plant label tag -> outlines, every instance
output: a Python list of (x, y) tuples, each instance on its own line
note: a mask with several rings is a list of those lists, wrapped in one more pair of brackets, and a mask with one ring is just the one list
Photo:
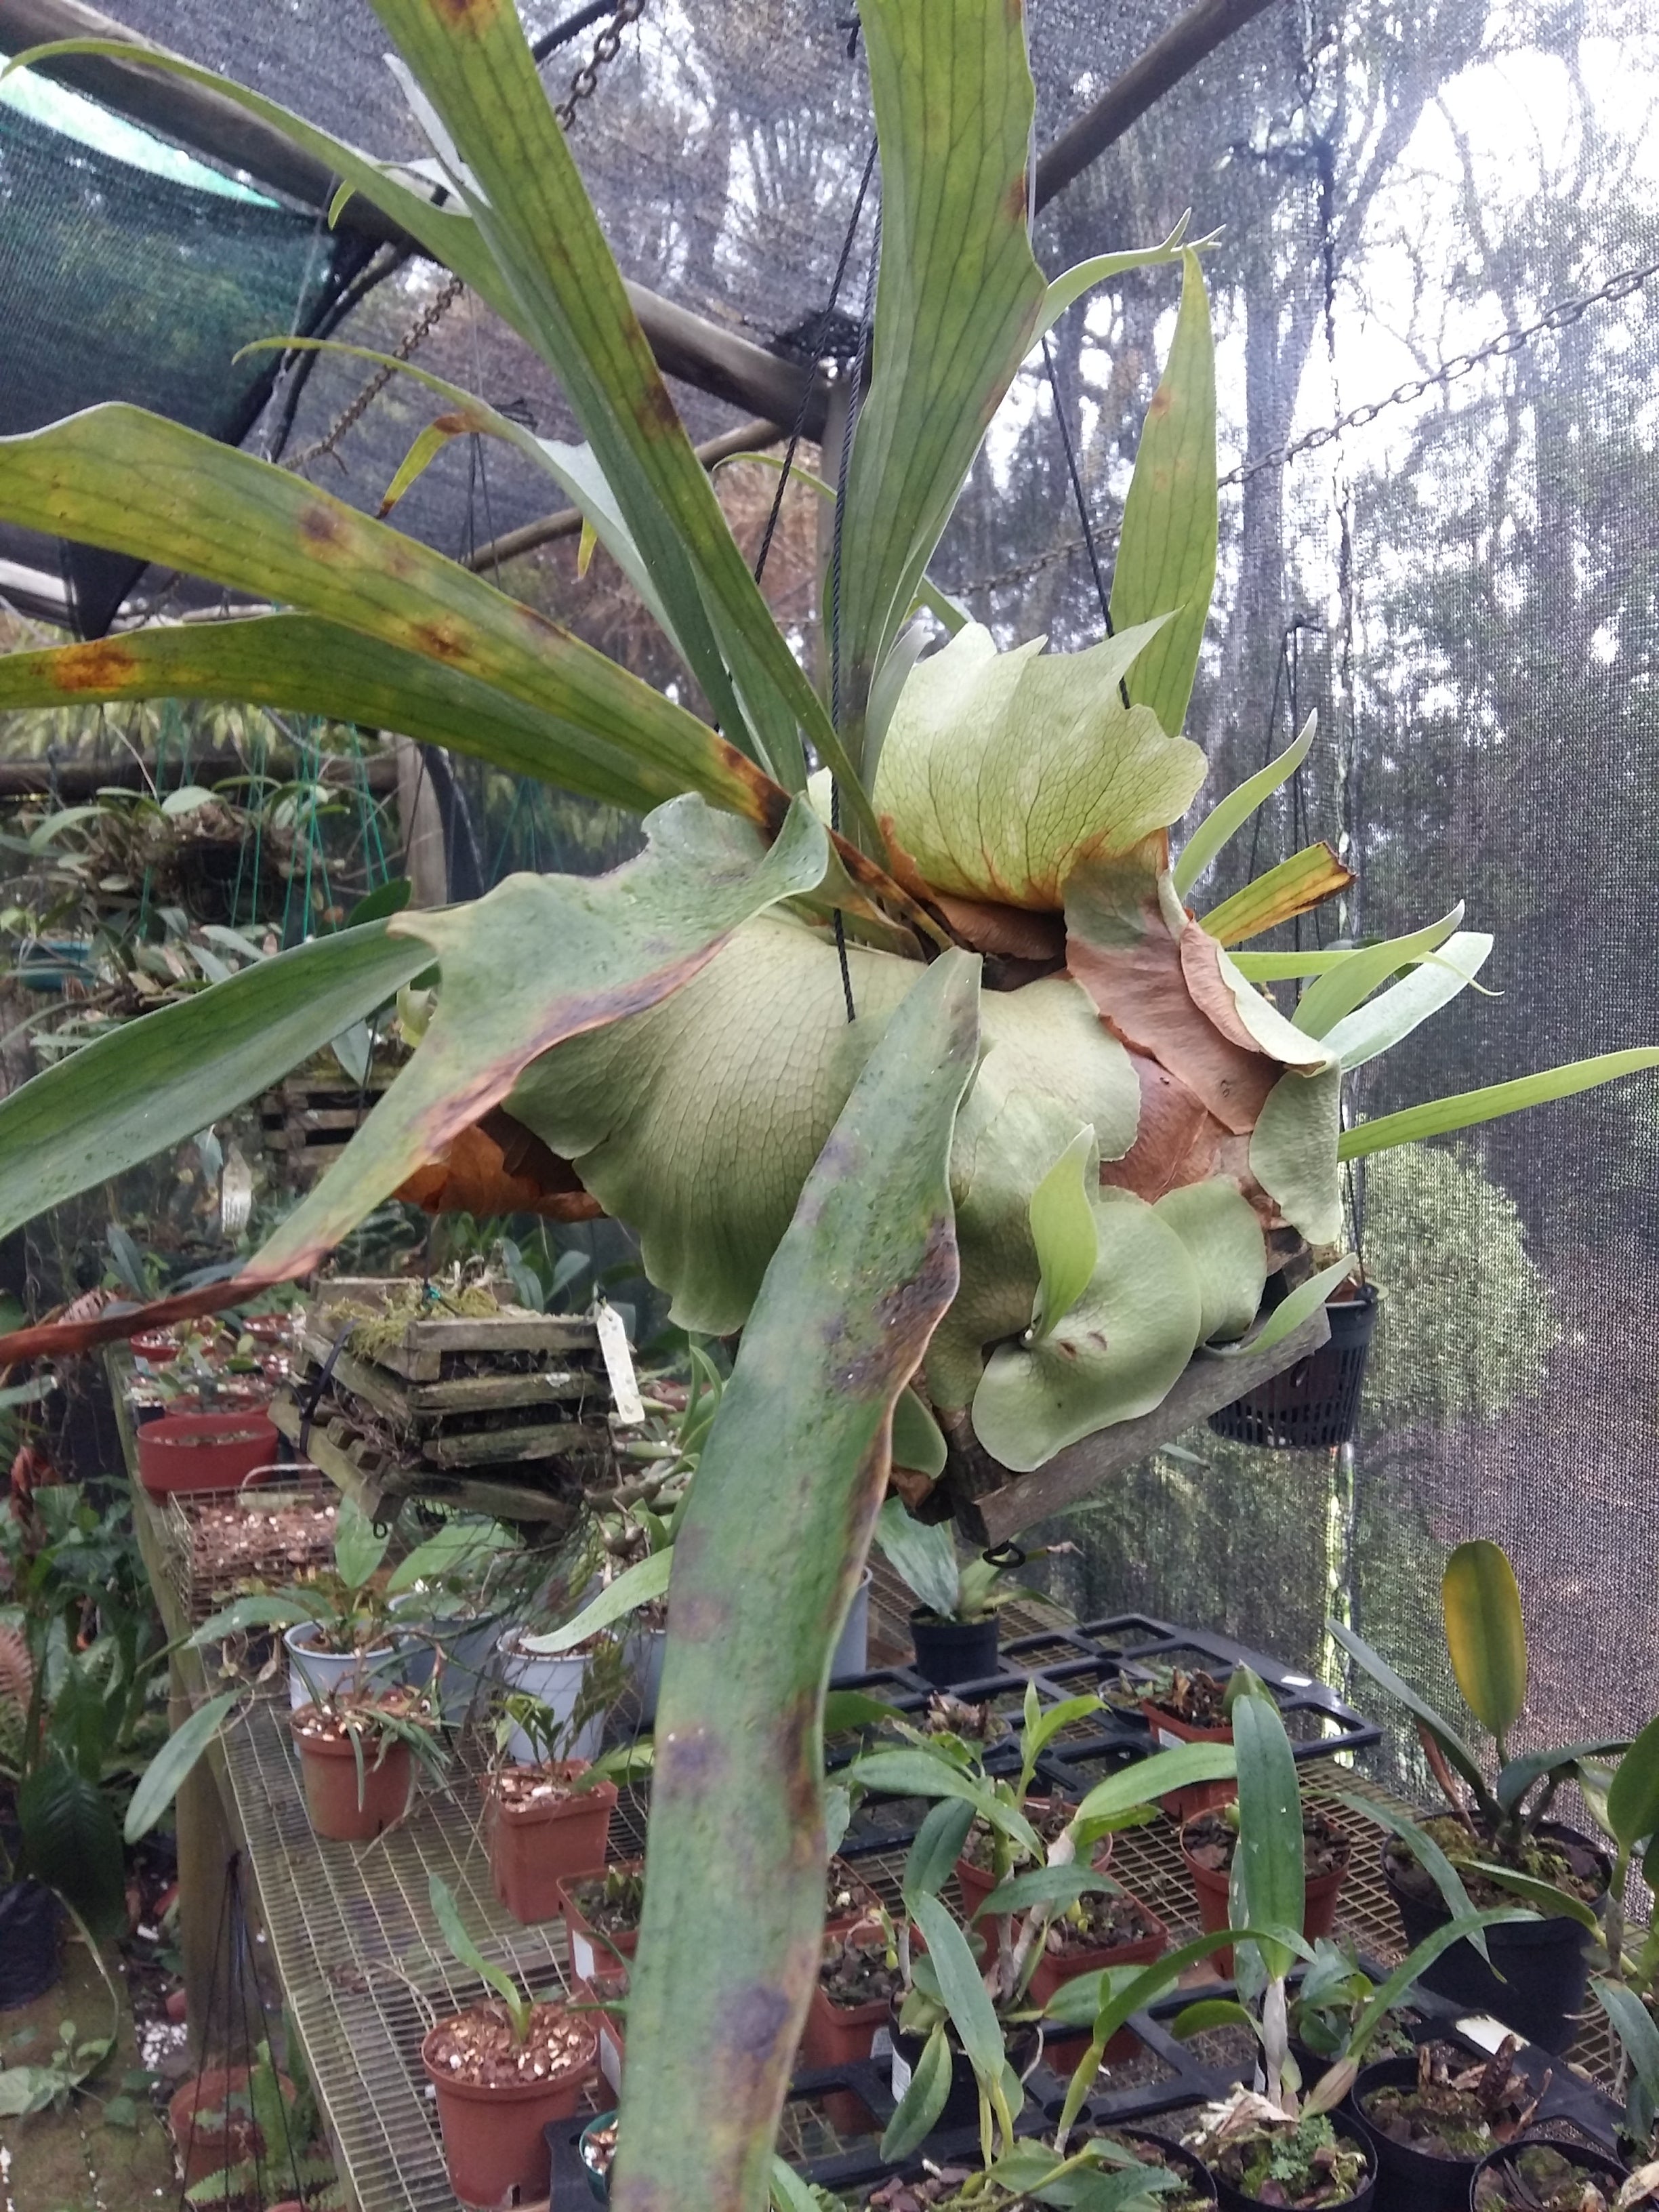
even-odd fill
[(1157, 1743), (1161, 1749), (1172, 1750), (1182, 1747), (1187, 1740), (1161, 1728), (1156, 1731)]
[(577, 1929), (570, 1933), (570, 1947), (573, 1964), (578, 1977), (585, 1980), (591, 1979), (595, 1971), (595, 1949), (589, 1938)]
[(890, 2028), (884, 2026), (876, 2029), (872, 2039), (870, 2055), (872, 2061), (892, 2057), (892, 2044)]
[(601, 1299), (596, 1304), (594, 1318), (618, 1420), (628, 1427), (643, 1423), (645, 1417), (623, 1320), (608, 1301)]
[(891, 2051), (890, 2064), (890, 2090), (895, 2101), (901, 2101), (908, 2090), (912, 2077), (912, 2069), (896, 2049)]

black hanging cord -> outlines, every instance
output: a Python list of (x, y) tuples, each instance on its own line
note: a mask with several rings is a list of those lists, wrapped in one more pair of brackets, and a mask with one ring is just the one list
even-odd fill
[(562, 46), (593, 23), (615, 13), (615, 0), (587, 0), (587, 3), (556, 23), (532, 45), (532, 59), (538, 66)]
[[(1042, 340), (1042, 349), (1056, 420), (1083, 536), (1097, 593), (1107, 636), (1115, 635), (1108, 588), (1090, 517), (1087, 502), (1066, 411), (1062, 402), (1048, 337), (1045, 331)], [(1126, 678), (1119, 677), (1121, 701), (1127, 709), (1131, 704)]]

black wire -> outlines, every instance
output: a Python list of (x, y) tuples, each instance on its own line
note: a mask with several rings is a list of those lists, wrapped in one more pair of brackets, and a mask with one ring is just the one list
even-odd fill
[(815, 364), (827, 343), (834, 320), (868, 188), (873, 174), (878, 152), (877, 142), (872, 138), (854, 208), (844, 239), (815, 346), (813, 368), (809, 368), (753, 571), (757, 584), (763, 576), (816, 386)]
[[(384, 248), (342, 289), (307, 334), (315, 337), (329, 337), (362, 301), (413, 255), (412, 245)], [(291, 434), (299, 404), (312, 374), (325, 356), (319, 349), (307, 348), (283, 359), (292, 365), (269, 454), (273, 464), (278, 462)]]
[(532, 58), (538, 66), (558, 48), (594, 22), (615, 12), (615, 0), (587, 0), (587, 3), (556, 24), (532, 45)]
[[(1042, 355), (1071, 484), (1108, 637), (1115, 635), (1108, 589), (1096, 542), (1068, 422), (1060, 395), (1048, 337), (1045, 331), (1042, 340)], [(1121, 701), (1127, 709), (1131, 704), (1126, 678), (1119, 677)]]

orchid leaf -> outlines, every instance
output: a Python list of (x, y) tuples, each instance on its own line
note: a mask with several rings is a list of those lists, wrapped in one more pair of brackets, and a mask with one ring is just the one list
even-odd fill
[(1512, 1565), (1500, 1546), (1486, 1539), (1462, 1543), (1452, 1551), (1443, 1572), (1442, 1601), (1448, 1651), (1455, 1677), (1467, 1705), (1488, 1733), (1501, 1742), (1524, 1708), (1528, 1680), (1528, 1651), (1519, 1593)]
[(1183, 813), (1206, 772), (1203, 753), (1188, 740), (1164, 733), (1148, 707), (1123, 705), (1119, 684), (1162, 626), (1145, 623), (1078, 653), (1044, 653), (1042, 638), (1001, 653), (981, 625), (969, 625), (912, 672), (889, 725), (875, 775), (875, 803), (897, 844), (936, 890), (981, 902), (1058, 912), (1066, 878), (1080, 859), (1107, 860), (1128, 852)]
[(1200, 1742), (1158, 1752), (1091, 1788), (1073, 1814), (1073, 1826), (1109, 1820), (1155, 1803), (1169, 1794), (1201, 1782), (1235, 1778), (1237, 1771), (1235, 1747), (1228, 1742)]
[(1659, 1832), (1659, 1717), (1648, 1723), (1630, 1744), (1607, 1792), (1606, 1803), (1608, 1828), (1620, 1844), (1629, 1850)]
[[(1492, 952), (1493, 939), (1484, 933), (1458, 932), (1441, 945), (1411, 973), (1371, 1003), (1357, 1007), (1326, 1031), (1324, 1042), (1347, 1070), (1362, 1066), (1395, 1046), (1468, 987)], [(1347, 970), (1321, 981), (1339, 983)], [(1369, 948), (1355, 958), (1364, 960), (1379, 948)]]
[(1659, 1066), (1659, 1048), (1639, 1048), (1590, 1057), (1497, 1085), (1425, 1103), (1352, 1126), (1340, 1133), (1338, 1157), (1344, 1161), (1477, 1125)]
[[(956, 1285), (947, 1167), (953, 1118), (977, 1057), (978, 963), (951, 952), (922, 971), (849, 1098), (773, 1260), (708, 1437), (678, 1539), (659, 1717), (644, 1917), (632, 1983), (620, 2144), (611, 2196), (617, 2212), (675, 2203), (759, 2203), (819, 1955), (823, 1876), (821, 1707), (830, 1651), (862, 1563), (888, 1473), (890, 1413)], [(744, 1899), (735, 1920), (708, 1881), (714, 1864), (724, 1869), (720, 1891)]]
[(896, 2162), (908, 2156), (935, 2129), (948, 2097), (953, 2075), (952, 2056), (942, 2021), (931, 2029), (910, 2081), (887, 2126), (881, 2141), (880, 2155), (884, 2161)]
[(984, 2085), (1000, 2080), (1005, 2056), (1002, 2029), (962, 1929), (938, 1898), (920, 1894), (915, 1901), (915, 1917), (926, 1939), (928, 1954), (938, 1975), (941, 1995), (975, 2075)]
[(1195, 676), (1214, 583), (1218, 541), (1215, 360), (1207, 297), (1197, 253), (1185, 249), (1180, 307), (1168, 360), (1143, 427), (1122, 517), (1110, 600), (1114, 626), (1121, 632), (1164, 615), (1170, 618), (1127, 673), (1130, 697), (1150, 709), (1163, 731), (1182, 729)]
[[(27, 526), (159, 562), (272, 599), (482, 682), (570, 726), (601, 753), (639, 761), (724, 808), (765, 823), (781, 818), (781, 796), (734, 748), (665, 696), (453, 562), (288, 473), (175, 423), (119, 404), (95, 407), (44, 430), (0, 439), (0, 516)], [(101, 648), (120, 657), (118, 640)]]
[(1330, 1619), (1327, 1625), (1329, 1632), (1381, 1687), (1398, 1700), (1418, 1720), (1426, 1725), (1460, 1774), (1476, 1789), (1484, 1792), (1486, 1786), (1480, 1763), (1473, 1751), (1451, 1726), (1393, 1669), (1367, 1642), (1343, 1623)]
[(1600, 1931), (1600, 1922), (1593, 1907), (1578, 1897), (1547, 1881), (1492, 1862), (1472, 1859), (1464, 1863), (1464, 1872), (1508, 1889), (1544, 1916), (1571, 1918), (1594, 1935)]
[(1238, 1343), (1220, 1347), (1224, 1354), (1262, 1352), (1284, 1340), (1326, 1302), (1332, 1291), (1353, 1273), (1358, 1256), (1349, 1253), (1288, 1292), (1254, 1334)]
[(5, 1231), (184, 1140), (279, 1079), (350, 1024), (371, 1012), (431, 963), (428, 950), (408, 939), (392, 939), (383, 921), (326, 937), (260, 962), (203, 991), (119, 1028), (48, 1067), (0, 1102), (0, 1223)]
[(952, 1874), (977, 1815), (972, 1801), (952, 1796), (941, 1798), (931, 1807), (918, 1829), (907, 1858), (902, 1888), (907, 1911), (912, 1911), (917, 1896), (939, 1894)]
[(1120, 1886), (1107, 1875), (1086, 1866), (1070, 1865), (1045, 1865), (1009, 1878), (990, 1893), (974, 1917), (993, 1917), (1026, 1912), (1037, 1905), (1067, 1905), (1085, 1895), (1097, 1893), (1120, 1894)]
[(607, 1584), (590, 1603), (564, 1626), (541, 1636), (521, 1636), (516, 1649), (538, 1655), (555, 1655), (573, 1650), (586, 1640), (642, 1606), (663, 1596), (668, 1589), (674, 1557), (672, 1545), (636, 1562)]
[[(1305, 1901), (1304, 1844), (1300, 1795), (1293, 1753), (1279, 1709), (1271, 1698), (1250, 1693), (1233, 1701), (1232, 1724), (1237, 1765), (1239, 1829), (1234, 1863), (1235, 1892), (1246, 1923), (1261, 1930), (1302, 1933)], [(1283, 1980), (1296, 1956), (1268, 1932), (1256, 1939), (1269, 1978)]]
[(1036, 1340), (1048, 1334), (1087, 1288), (1098, 1259), (1098, 1235), (1089, 1190), (1098, 1188), (1098, 1152), (1094, 1130), (1086, 1127), (1077, 1134), (1038, 1183), (1029, 1205), (1029, 1220), (1040, 1270), (1041, 1287), (1031, 1332)]
[[(1186, 842), (1173, 865), (1176, 890), (1183, 898), (1192, 890), (1203, 872), (1236, 833), (1301, 766), (1316, 740), (1317, 716), (1310, 714), (1301, 732), (1285, 751), (1218, 802)], [(1212, 914), (1205, 923), (1214, 934)]]
[(131, 1846), (143, 1838), (164, 1815), (181, 1785), (218, 1733), (222, 1724), (244, 1694), (240, 1688), (216, 1695), (196, 1709), (168, 1736), (144, 1769), (127, 1808), (123, 1832), (123, 1842)]
[(446, 977), (437, 1010), (414, 1058), (322, 1179), (252, 1262), (243, 1282), (274, 1281), (310, 1269), (337, 1241), (426, 1162), (444, 1158), (454, 1139), (506, 1097), (527, 1064), (568, 1037), (618, 1023), (678, 991), (712, 959), (737, 927), (771, 904), (811, 890), (823, 876), (828, 849), (823, 827), (803, 801), (793, 804), (783, 830), (769, 848), (747, 830), (685, 798), (647, 818), (646, 852), (603, 878), (515, 875), (471, 906), (438, 913), (404, 913), (391, 927), (435, 951)]
[(1308, 848), (1271, 869), (1201, 917), (1206, 932), (1225, 947), (1252, 939), (1311, 909), (1346, 889), (1353, 880), (1352, 872), (1341, 862), (1329, 845), (1322, 842)]
[(1099, 1257), (1087, 1288), (1052, 1332), (1031, 1346), (1004, 1344), (992, 1352), (973, 1400), (975, 1433), (988, 1452), (1016, 1472), (1030, 1472), (1069, 1444), (1105, 1426), (1148, 1413), (1161, 1402), (1188, 1361), (1199, 1338), (1204, 1312), (1199, 1278), (1182, 1238), (1156, 1210), (1127, 1192), (1107, 1188), (1094, 1198)]
[(977, 1816), (1010, 1837), (1031, 1857), (1042, 1858), (1043, 1847), (1035, 1830), (1018, 1810), (1005, 1803), (988, 1784), (939, 1756), (918, 1748), (914, 1750), (876, 1750), (860, 1756), (845, 1772), (848, 1779), (863, 1788), (897, 1796), (925, 1796), (960, 1799), (972, 1807)]

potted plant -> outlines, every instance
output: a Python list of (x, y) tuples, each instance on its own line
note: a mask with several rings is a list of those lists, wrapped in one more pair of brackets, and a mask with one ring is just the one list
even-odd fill
[[(642, 1762), (635, 1747), (620, 1747), (595, 1763), (571, 1755), (569, 1747), (586, 1732), (591, 1715), (584, 1698), (590, 1695), (606, 1710), (613, 1687), (590, 1668), (582, 1697), (565, 1718), (521, 1693), (508, 1696), (495, 1727), (498, 1753), (513, 1739), (527, 1740), (535, 1755), (530, 1763), (495, 1763), (482, 1778), (485, 1833), (495, 1896), (526, 1925), (552, 1918), (561, 1912), (561, 1883), (605, 1869), (611, 1816), (617, 1801), (617, 1776), (626, 1776)], [(610, 1650), (618, 1668), (621, 1655), (614, 1645)]]
[(495, 1682), (494, 1652), (512, 1603), (513, 1589), (529, 1565), (520, 1540), (514, 1532), (493, 1517), (454, 1512), (393, 1570), (387, 1583), (388, 1613), (403, 1650), (402, 1677), (419, 1686), (437, 1678), (441, 1708), (446, 1723), (457, 1723), (480, 1704)]
[(547, 2198), (551, 2158), (543, 2132), (550, 2123), (571, 2117), (596, 2069), (599, 2035), (591, 2017), (558, 2001), (539, 2002), (526, 1996), (502, 1968), (486, 1960), (465, 1930), (447, 1887), (434, 1874), (429, 1888), (431, 1906), (443, 1937), (457, 1960), (481, 1979), (493, 1994), (460, 2013), (435, 2021), (421, 2043), (421, 2063), (435, 2092), (446, 2162), (453, 2192), (465, 2203), (482, 2206)]
[(206, 2068), (182, 2085), (167, 2101), (167, 2115), (182, 2179), (184, 2203), (204, 2212), (268, 2203), (277, 2188), (290, 2188), (295, 2196), (331, 2180), (333, 2167), (313, 2148), (318, 2123), (313, 2101), (273, 2063), (269, 2041), (260, 2040), (250, 2065)]
[(643, 1862), (635, 1859), (563, 1881), (559, 1886), (561, 1908), (564, 1917), (574, 1971), (581, 1979), (591, 1981), (595, 1972), (619, 1959), (631, 1959), (637, 1948), (645, 1885)]
[[(1304, 2081), (1310, 2081), (1347, 2054), (1352, 2036), (1367, 2011), (1378, 1986), (1359, 1965), (1352, 1940), (1345, 1938), (1340, 1945), (1322, 1937), (1314, 1941), (1313, 1954), (1289, 1996), (1288, 2022), (1291, 2049)], [(1410, 2024), (1417, 2016), (1395, 2005), (1370, 2032), (1369, 2046), (1379, 2057), (1405, 2055), (1415, 2047)]]
[(1659, 2172), (1655, 2173), (1644, 2196), (1620, 2194), (1630, 2173), (1617, 2160), (1590, 2146), (1571, 2142), (1540, 2139), (1513, 2143), (1489, 2154), (1474, 2171), (1468, 2200), (1471, 2212), (1608, 2212), (1616, 2198), (1621, 2212), (1653, 2198), (1652, 2191), (1659, 2186)]
[[(1197, 1897), (1200, 1923), (1206, 1931), (1218, 1932), (1229, 1927), (1231, 1873), (1239, 1839), (1239, 1817), (1236, 1801), (1184, 1821), (1180, 1832), (1180, 1849)], [(1326, 1813), (1304, 1806), (1302, 1820), (1305, 1881), (1302, 1933), (1310, 1943), (1331, 1933), (1339, 1894), (1350, 1860), (1352, 1842), (1345, 1830)], [(1231, 1972), (1231, 1957), (1224, 1952), (1217, 1956), (1217, 1969), (1224, 1975)]]
[(426, 1693), (408, 1685), (393, 1685), (380, 1690), (342, 1689), (290, 1710), (290, 1728), (299, 1755), (307, 1811), (314, 1833), (328, 1841), (368, 1842), (404, 1818), (412, 1798), (416, 1757), (437, 1769), (436, 1717)]
[[(1146, 1669), (1147, 1680), (1139, 1698), (1140, 1710), (1157, 1747), (1168, 1749), (1185, 1741), (1231, 1741), (1231, 1714), (1233, 1698), (1247, 1670), (1237, 1670), (1224, 1682), (1204, 1669), (1157, 1667)], [(1232, 1782), (1224, 1780), (1196, 1785), (1173, 1794), (1163, 1809), (1179, 1822), (1227, 1802), (1234, 1792)]]
[(998, 1608), (1024, 1593), (1006, 1578), (1028, 1555), (1013, 1548), (961, 1563), (949, 1523), (924, 1523), (914, 1518), (897, 1498), (884, 1502), (876, 1523), (875, 1541), (919, 1602), (910, 1615), (916, 1671), (927, 1681), (946, 1687), (992, 1676), (997, 1672)]
[(1425, 1978), (1425, 1986), (1473, 2010), (1491, 2013), (1532, 2042), (1553, 2051), (1567, 2048), (1585, 1995), (1589, 1947), (1609, 1893), (1612, 1862), (1591, 1838), (1547, 1817), (1561, 1786), (1588, 1773), (1596, 1758), (1623, 1747), (1623, 1739), (1606, 1739), (1510, 1757), (1507, 1737), (1524, 1708), (1528, 1676), (1527, 1645), (1517, 1587), (1508, 1558), (1498, 1545), (1480, 1540), (1455, 1547), (1442, 1577), (1443, 1614), (1451, 1668), (1466, 1703), (1492, 1739), (1494, 1770), (1490, 1778), (1475, 1750), (1358, 1635), (1334, 1620), (1331, 1631), (1369, 1674), (1413, 1714), (1431, 1771), (1451, 1809), (1414, 1827), (1400, 1823), (1383, 1845), (1383, 1869), (1409, 1946), (1445, 1921), (1449, 1910), (1443, 1873), (1449, 1862), (1468, 1899), (1483, 1906), (1516, 1895), (1536, 1906), (1540, 1916), (1505, 1928), (1491, 1938), (1490, 1963), (1467, 1944), (1447, 1950)]
[(250, 1409), (170, 1413), (140, 1425), (137, 1438), (140, 1480), (153, 1497), (196, 1491), (235, 1489), (280, 1462), (283, 1447), (277, 1431), (264, 1411)]
[(838, 1932), (826, 1932), (817, 1980), (812, 1991), (801, 2043), (802, 2058), (809, 2067), (831, 2067), (872, 2057), (876, 2039), (885, 2033), (896, 2002), (902, 1997), (904, 1978), (894, 1924), (883, 1912)]
[(1434, 2039), (1422, 2044), (1410, 2055), (1379, 2060), (1361, 2069), (1352, 2091), (1352, 2103), (1376, 2140), (1380, 2169), (1395, 2197), (1425, 2212), (1466, 2212), (1474, 2167), (1492, 2149), (1515, 2141), (1530, 2124), (1549, 2075), (1536, 2084), (1513, 2064), (1520, 2039), (1510, 2034), (1491, 2056)]

